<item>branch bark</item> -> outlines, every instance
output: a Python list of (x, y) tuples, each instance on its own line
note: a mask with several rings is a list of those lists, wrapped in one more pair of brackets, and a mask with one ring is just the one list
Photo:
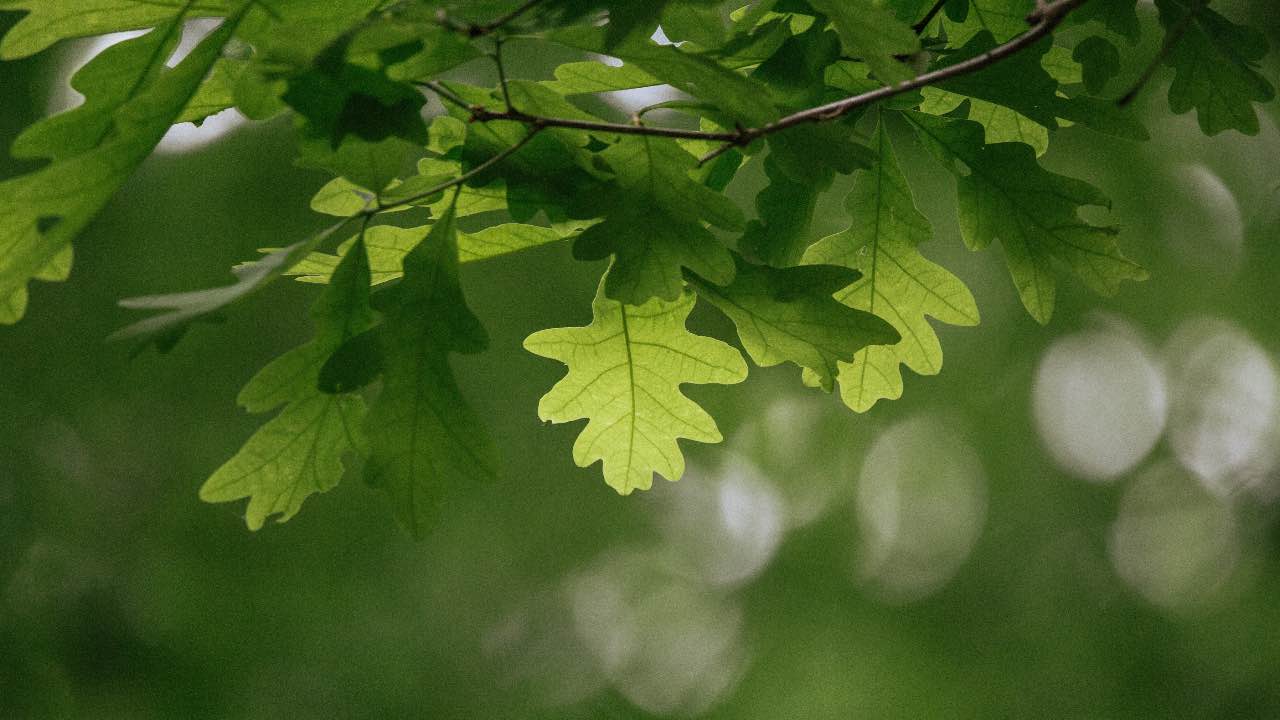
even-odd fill
[[(1086, 0), (1053, 0), (1039, 3), (1027, 17), (1029, 30), (976, 57), (897, 83), (794, 113), (767, 124), (755, 127), (738, 127), (731, 131), (707, 131), (549, 117), (527, 113), (510, 106), (500, 111), (468, 103), (436, 80), (418, 84), (468, 111), (472, 122), (509, 121), (523, 123), (534, 129), (561, 128), (618, 134), (641, 135), (720, 142), (724, 144), (701, 157), (698, 164), (704, 164), (732, 148), (745, 146), (763, 137), (804, 124), (834, 120), (856, 109), (935, 83), (981, 70), (1032, 45), (1053, 31), (1069, 13), (1083, 4)], [(537, 4), (538, 0), (532, 0), (506, 16), (489, 24), (464, 26), (459, 30), (474, 35), (492, 32)]]

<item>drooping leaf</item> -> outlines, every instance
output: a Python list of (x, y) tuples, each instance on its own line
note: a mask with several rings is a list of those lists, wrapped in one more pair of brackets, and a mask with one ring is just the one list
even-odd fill
[[(94, 101), (93, 110), (79, 116), (93, 122), (92, 127), (63, 127), (56, 118), (38, 126), (28, 137), (28, 152), (57, 159), (34, 172), (0, 182), (0, 298), (21, 298), (29, 281), (39, 276), (70, 243), (158, 143), (185, 106), (231, 36), (236, 20), (225, 22), (201, 42), (182, 62), (170, 70), (154, 71), (148, 68), (163, 64), (164, 52), (154, 53), (122, 72), (139, 80), (120, 93), (120, 84), (108, 83), (109, 100)], [(132, 48), (148, 45), (161, 49), (168, 43), (140, 38), (141, 43), (111, 55), (139, 61)], [(82, 72), (104, 76), (113, 75), (92, 61)], [(172, 32), (172, 24), (152, 31), (161, 40)], [(57, 137), (70, 144), (67, 149), (53, 142)], [(110, 124), (100, 122), (105, 113), (110, 115)]]
[(673, 301), (653, 299), (635, 307), (608, 298), (603, 279), (592, 305), (594, 321), (588, 327), (548, 329), (527, 337), (523, 346), (532, 353), (565, 363), (570, 371), (539, 401), (539, 416), (545, 421), (560, 423), (584, 419), (589, 421), (573, 446), (574, 461), (583, 468), (602, 460), (605, 482), (623, 495), (650, 488), (655, 473), (673, 481), (682, 476), (685, 462), (676, 441), (681, 438), (710, 443), (723, 439), (712, 417), (679, 391), (682, 383), (734, 384), (746, 378), (746, 364), (735, 349), (717, 340), (688, 333), (684, 322), (695, 304), (695, 295), (685, 290)]
[(345, 222), (333, 226), (307, 239), (276, 251), (258, 260), (237, 266), (232, 270), (238, 280), (234, 284), (217, 288), (123, 299), (119, 304), (128, 309), (162, 311), (157, 314), (132, 324), (112, 334), (108, 340), (121, 340), (137, 338), (156, 343), (161, 351), (169, 349), (193, 321), (207, 317), (259, 291), (306, 257), (317, 247), (343, 226)]
[(970, 291), (958, 278), (920, 254), (918, 246), (931, 238), (929, 222), (917, 209), (906, 180), (898, 166), (889, 137), (883, 127), (878, 127), (871, 141), (880, 158), (872, 169), (860, 171), (845, 204), (853, 222), (848, 229), (820, 240), (804, 256), (807, 263), (840, 265), (860, 271), (861, 278), (834, 296), (842, 303), (886, 319), (902, 338), (894, 345), (872, 345), (859, 351), (851, 363), (839, 363), (840, 395), (847, 405), (860, 413), (870, 409), (878, 399), (896, 399), (902, 395), (903, 383), (899, 365), (905, 365), (920, 375), (935, 375), (942, 369), (942, 349), (926, 315), (954, 325), (976, 325), (980, 315)]
[(311, 311), (317, 326), (315, 339), (274, 360), (254, 377), (241, 393), (240, 403), (252, 412), (266, 412), (284, 403), (284, 409), (255, 433), (236, 454), (202, 485), (199, 496), (207, 502), (228, 502), (248, 497), (245, 521), (251, 530), (260, 529), (270, 515), (278, 514), (278, 522), (285, 522), (296, 514), (307, 497), (333, 488), (343, 475), (342, 457), (348, 452), (362, 450), (365, 442), (359, 428), (365, 411), (363, 399), (356, 395), (325, 394), (318, 387), (319, 371), (329, 356), (345, 342), (373, 325), (373, 316), (369, 304), (369, 269), (363, 246), (358, 242), (334, 273), (333, 279)]
[(479, 321), (467, 308), (457, 273), (456, 221), (452, 211), (447, 211), (403, 260), (404, 277), (385, 299), (385, 322), (377, 331), (383, 371), (383, 386), (370, 408), (365, 424), (370, 453), (365, 472), (369, 483), (388, 492), (396, 515), (416, 537), (427, 532), (442, 503), (468, 486), (491, 477), (496, 469), (495, 453), (483, 424), (464, 398), (450, 368), (449, 353), (476, 353), (487, 347), (487, 335)]
[(768, 367), (784, 362), (792, 362), (814, 373), (823, 389), (831, 391), (838, 371), (838, 363), (852, 361), (859, 350), (869, 345), (894, 343), (899, 340), (898, 333), (884, 320), (867, 312), (844, 305), (834, 299), (833, 295), (849, 286), (861, 276), (857, 271), (834, 265), (805, 265), (781, 269), (745, 263), (739, 258), (736, 276), (732, 283), (722, 286), (691, 276), (690, 282), (700, 295), (710, 301), (734, 322), (743, 346), (758, 365)]
[(1275, 86), (1258, 72), (1258, 63), (1267, 53), (1268, 45), (1265, 35), (1253, 29), (1233, 23), (1200, 0), (1156, 0), (1160, 21), (1168, 33), (1177, 28), (1184, 28), (1182, 35), (1164, 59), (1175, 70), (1175, 76), (1169, 90), (1169, 104), (1172, 111), (1179, 114), (1195, 109), (1201, 130), (1210, 136), (1232, 128), (1250, 136), (1258, 133), (1259, 127), (1253, 103), (1267, 102), (1275, 98)]
[[(1123, 280), (1145, 280), (1147, 272), (1120, 253), (1113, 228), (1092, 225), (1079, 217), (1080, 207), (1090, 205), (1109, 206), (1109, 201), (1099, 190), (1084, 182), (1049, 172), (1038, 166), (1033, 149), (1020, 143), (985, 144), (981, 126), (968, 120), (956, 120), (909, 112), (907, 116), (924, 145), (956, 175), (962, 237), (971, 249), (982, 249), (999, 239), (1022, 303), (1037, 322), (1047, 323), (1053, 312), (1056, 284), (1052, 268), (1056, 261), (1064, 264), (1098, 293), (1113, 294)], [(964, 163), (963, 172), (956, 161)]]

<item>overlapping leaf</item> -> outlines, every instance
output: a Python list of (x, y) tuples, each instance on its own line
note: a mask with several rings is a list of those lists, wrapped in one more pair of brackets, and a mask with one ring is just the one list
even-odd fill
[(841, 304), (832, 296), (848, 287), (861, 276), (856, 270), (832, 265), (805, 265), (781, 269), (749, 264), (737, 258), (737, 273), (734, 282), (721, 286), (695, 276), (690, 276), (691, 286), (734, 321), (743, 346), (758, 365), (766, 367), (790, 361), (812, 373), (821, 387), (828, 391), (832, 389), (840, 362), (851, 362), (860, 349), (870, 345), (896, 343), (899, 339), (898, 333), (884, 320), (868, 312)]
[(1053, 312), (1056, 287), (1053, 265), (1061, 262), (1099, 293), (1114, 293), (1122, 281), (1146, 279), (1146, 271), (1122, 255), (1115, 240), (1116, 229), (1092, 225), (1079, 217), (1079, 208), (1090, 205), (1109, 206), (1109, 201), (1100, 191), (1086, 183), (1041, 169), (1030, 146), (1017, 143), (984, 144), (982, 126), (972, 122), (909, 112), (908, 116), (923, 144), (956, 174), (961, 232), (970, 249), (983, 249), (996, 239), (1002, 243), (1006, 261), (1024, 306), (1038, 322), (1047, 323)]
[(104, 82), (75, 114), (80, 120), (70, 126), (55, 118), (37, 126), (26, 135), (26, 154), (56, 158), (54, 162), (28, 174), (0, 182), (0, 296), (9, 308), (4, 319), (15, 319), (30, 279), (56, 277), (57, 258), (64, 257), (71, 240), (80, 232), (160, 140), (188, 102), (230, 38), (235, 22), (229, 20), (206, 38), (172, 70), (160, 70), (177, 27), (175, 20), (102, 59), (96, 59), (80, 72), (86, 77), (99, 78)]
[(260, 371), (241, 392), (240, 403), (251, 412), (265, 412), (284, 404), (284, 410), (254, 433), (241, 450), (204, 482), (199, 497), (208, 502), (227, 502), (249, 497), (245, 518), (250, 529), (259, 530), (270, 515), (279, 514), (278, 521), (285, 522), (297, 513), (308, 496), (332, 489), (343, 475), (342, 456), (349, 451), (359, 451), (365, 446), (360, 427), (366, 407), (358, 395), (323, 394), (317, 386), (321, 368), (332, 353), (350, 338), (366, 330), (374, 322), (369, 303), (369, 268), (362, 244), (358, 242), (335, 271), (333, 280), (312, 309), (317, 328), (315, 339), (281, 356)]
[(691, 270), (715, 282), (726, 283), (733, 278), (734, 266), (730, 253), (702, 224), (703, 220), (726, 230), (741, 229), (742, 218), (736, 206), (723, 195), (693, 181), (687, 173), (695, 166), (694, 158), (669, 139), (646, 137), (627, 137), (600, 153), (614, 173), (618, 188), (614, 206), (602, 222), (587, 229), (575, 243), (574, 252), (580, 259), (601, 259), (613, 254), (615, 263), (606, 278), (605, 291), (608, 297), (636, 306), (654, 297), (674, 301), (683, 292), (683, 268)]
[(902, 338), (894, 345), (873, 345), (858, 351), (851, 363), (840, 362), (838, 377), (842, 400), (859, 413), (870, 409), (878, 399), (896, 399), (902, 395), (903, 383), (899, 365), (905, 365), (920, 375), (935, 375), (942, 369), (942, 348), (926, 316), (955, 325), (977, 325), (979, 313), (971, 293), (957, 277), (921, 255), (917, 247), (931, 237), (929, 221), (918, 211), (884, 128), (879, 127), (871, 140), (880, 158), (871, 169), (859, 172), (845, 205), (853, 222), (847, 230), (820, 240), (805, 254), (805, 262), (841, 265), (859, 271), (863, 276), (835, 296), (840, 302), (886, 319)]
[(695, 303), (695, 296), (686, 290), (670, 301), (655, 298), (635, 307), (608, 298), (604, 279), (592, 304), (594, 321), (587, 327), (548, 329), (529, 336), (523, 346), (532, 353), (565, 363), (570, 371), (540, 401), (538, 411), (542, 420), (559, 423), (585, 419), (589, 421), (574, 444), (573, 457), (578, 466), (587, 467), (601, 460), (605, 481), (622, 495), (651, 487), (654, 473), (674, 481), (682, 476), (685, 463), (677, 442), (681, 437), (701, 442), (720, 442), (721, 435), (712, 417), (679, 391), (681, 383), (737, 383), (746, 378), (747, 368), (739, 352), (718, 340), (689, 333), (684, 324)]
[(1274, 85), (1258, 73), (1258, 62), (1267, 54), (1267, 39), (1256, 30), (1232, 23), (1201, 0), (1157, 0), (1161, 23), (1169, 33), (1179, 29), (1183, 32), (1166, 57), (1166, 63), (1174, 68), (1175, 76), (1169, 91), (1169, 106), (1176, 114), (1196, 109), (1200, 127), (1205, 134), (1213, 135), (1228, 129), (1234, 129), (1249, 135), (1257, 134), (1259, 127), (1253, 103), (1269, 101), (1275, 97)]
[(487, 346), (487, 335), (477, 318), (467, 308), (457, 274), (456, 220), (451, 210), (445, 213), (403, 261), (404, 279), (385, 297), (385, 323), (374, 331), (384, 384), (365, 419), (370, 451), (365, 473), (369, 483), (385, 490), (392, 499), (394, 512), (414, 535), (422, 535), (430, 528), (442, 504), (467, 486), (490, 478), (496, 469), (495, 453), (482, 422), (466, 402), (450, 368), (449, 353), (477, 353)]

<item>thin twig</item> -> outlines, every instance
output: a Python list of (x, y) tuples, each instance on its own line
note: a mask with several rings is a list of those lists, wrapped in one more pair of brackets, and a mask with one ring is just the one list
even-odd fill
[(1051, 32), (1073, 10), (1083, 4), (1086, 0), (1055, 0), (1050, 3), (1038, 6), (1026, 19), (1032, 26), (1022, 34), (975, 57), (901, 82), (798, 112), (762, 126), (740, 130), (734, 139), (701, 157), (698, 164), (704, 164), (732, 148), (744, 146), (762, 137), (803, 124), (833, 120), (855, 109), (928, 85), (981, 70), (1032, 45)]
[[(733, 148), (745, 146), (763, 137), (804, 124), (834, 120), (852, 111), (915, 89), (981, 70), (1032, 45), (1053, 31), (1069, 13), (1087, 0), (1041, 0), (1026, 18), (1031, 27), (1020, 35), (973, 58), (897, 83), (790, 114), (772, 122), (755, 127), (738, 127), (731, 131), (707, 131), (539, 116), (521, 111), (510, 106), (502, 112), (470, 103), (440, 83), (433, 81), (417, 83), (469, 112), (471, 122), (509, 121), (522, 123), (536, 129), (561, 128), (617, 134), (652, 136), (720, 142), (724, 144), (700, 158), (699, 164), (704, 164)], [(537, 3), (529, 2), (510, 15), (516, 15)]]
[(1148, 83), (1169, 54), (1186, 33), (1193, 21), (1202, 4), (1202, 0), (1191, 0), (1191, 4), (1186, 7), (1186, 14), (1179, 20), (1177, 24), (1166, 32), (1164, 41), (1159, 51), (1131, 88), (1116, 101), (1117, 106), (1123, 107), (1131, 103)]
[(370, 216), (394, 208), (406, 206), (425, 198), (452, 187), (459, 186), (486, 171), (521, 149), (535, 137), (545, 127), (538, 125), (532, 125), (525, 136), (515, 143), (468, 171), (453, 179), (446, 181), (414, 195), (389, 203), (384, 203), (379, 200), (376, 207), (362, 211), (361, 215)]
[(641, 135), (729, 142), (737, 138), (739, 133), (735, 131), (714, 132), (691, 129), (670, 128), (619, 123), (539, 116), (514, 109), (498, 111), (469, 103), (439, 82), (427, 81), (417, 84), (439, 94), (442, 98), (468, 111), (472, 122), (510, 121), (547, 128), (563, 128), (603, 133)]
[(459, 23), (453, 20), (442, 9), (437, 15), (437, 22), (450, 29), (473, 38), (482, 37), (493, 33), (501, 29), (541, 3), (544, 0), (527, 0), (523, 4), (504, 15), (486, 23)]
[(948, 0), (937, 0), (930, 8), (923, 18), (912, 26), (913, 31), (918, 35), (920, 35), (944, 7)]
[(501, 92), (506, 110), (510, 112), (514, 109), (511, 100), (503, 61), (501, 52), (503, 41), (501, 35), (495, 35), (493, 39), (495, 48), (492, 57), (496, 65)]

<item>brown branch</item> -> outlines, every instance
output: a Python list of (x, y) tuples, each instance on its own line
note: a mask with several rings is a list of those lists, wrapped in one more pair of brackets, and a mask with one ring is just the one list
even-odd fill
[[(512, 107), (499, 111), (469, 103), (439, 82), (429, 81), (419, 84), (469, 112), (471, 122), (510, 121), (529, 125), (534, 131), (546, 128), (563, 128), (617, 134), (641, 135), (720, 142), (725, 144), (701, 157), (698, 164), (704, 164), (733, 148), (745, 146), (763, 137), (804, 124), (831, 121), (859, 108), (935, 83), (979, 71), (1032, 45), (1053, 31), (1069, 13), (1087, 0), (1037, 0), (1036, 7), (1026, 18), (1031, 27), (1023, 33), (973, 58), (897, 83), (790, 114), (772, 122), (754, 127), (738, 127), (731, 131), (706, 131), (539, 116)], [(536, 4), (536, 0), (517, 9), (521, 12)]]
[(744, 146), (762, 137), (803, 124), (830, 121), (857, 109), (912, 90), (983, 69), (1032, 45), (1050, 33), (1073, 10), (1083, 4), (1086, 0), (1055, 0), (1047, 3), (1037, 3), (1037, 7), (1026, 17), (1031, 27), (1024, 33), (973, 58), (894, 84), (788, 115), (776, 121), (754, 128), (745, 128), (737, 132), (734, 139), (700, 158), (699, 164), (703, 164), (735, 147)]
[(442, 98), (468, 111), (472, 122), (509, 121), (545, 128), (563, 128), (605, 133), (657, 136), (663, 137), (731, 142), (740, 134), (736, 131), (714, 132), (689, 129), (669, 128), (632, 124), (548, 117), (531, 114), (514, 108), (500, 111), (469, 103), (438, 81), (425, 81), (417, 84), (436, 93)]

